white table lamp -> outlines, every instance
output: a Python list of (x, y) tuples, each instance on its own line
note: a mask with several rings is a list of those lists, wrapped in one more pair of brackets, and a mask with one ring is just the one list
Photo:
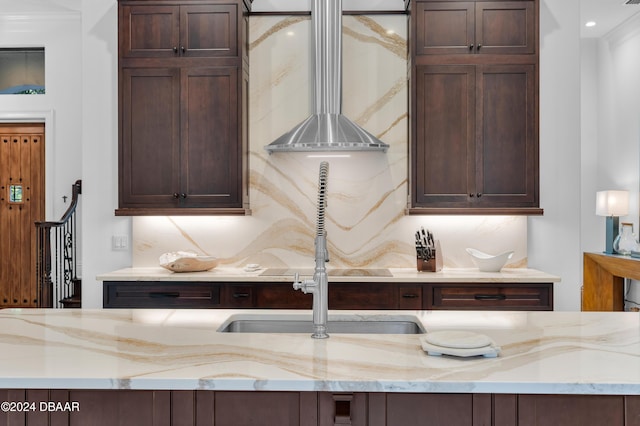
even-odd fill
[(596, 204), (596, 215), (601, 216), (606, 216), (606, 230), (605, 253), (610, 254), (614, 254), (613, 243), (619, 232), (619, 216), (624, 216), (628, 214), (629, 208), (629, 192), (618, 190), (597, 191)]

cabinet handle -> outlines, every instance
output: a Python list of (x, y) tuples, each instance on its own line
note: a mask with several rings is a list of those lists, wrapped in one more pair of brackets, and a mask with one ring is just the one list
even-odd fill
[(502, 294), (497, 294), (493, 295), (489, 294), (475, 294), (474, 297), (475, 300), (506, 300), (506, 295)]
[(474, 46), (474, 44), (470, 44), (469, 46), (469, 50), (473, 50)]
[(245, 293), (233, 293), (233, 298), (237, 298), (235, 299), (242, 298), (247, 298), (249, 297), (249, 293), (243, 292)]
[(182, 193), (181, 192), (180, 197), (184, 199), (187, 198), (187, 194), (186, 193)]
[(176, 55), (178, 53), (178, 49), (177, 46), (173, 46), (173, 51)]
[(402, 295), (403, 298), (409, 298), (411, 299), (418, 298), (418, 295), (416, 294), (407, 293)]
[(176, 199), (180, 198), (179, 197), (179, 194), (177, 193), (173, 193), (173, 197)]
[(479, 192), (475, 195), (479, 198), (482, 196), (482, 193)]
[(480, 50), (482, 46), (482, 44), (478, 44), (477, 46), (477, 50)]
[(186, 52), (186, 48), (183, 46), (181, 46), (181, 50), (183, 54)]
[(152, 292), (148, 295), (152, 298), (176, 298), (180, 297), (180, 293), (178, 292)]
[(470, 197), (472, 198), (476, 195), (474, 193), (470, 193), (469, 196)]

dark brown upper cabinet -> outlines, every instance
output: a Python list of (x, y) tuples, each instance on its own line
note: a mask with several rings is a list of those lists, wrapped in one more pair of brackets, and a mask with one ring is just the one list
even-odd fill
[(178, 56), (191, 57), (233, 57), (238, 55), (237, 19), (238, 11), (238, 4), (213, 4), (191, 5), (126, 5), (122, 7), (123, 21), (121, 27), (121, 54), (126, 57), (174, 57)]
[(411, 16), (412, 62), (411, 68), (410, 189), (409, 214), (542, 214), (539, 204), (539, 105), (538, 2), (529, 0), (501, 2), (475, 1), (417, 1), (412, 5)]
[(536, 36), (535, 2), (530, 0), (524, 1), (480, 1), (476, 2), (458, 1), (417, 2), (417, 21), (416, 47), (418, 55), (471, 54), (531, 54), (535, 52)]
[(120, 0), (119, 5), (119, 203), (116, 215), (244, 214), (248, 213), (248, 142), (247, 137), (248, 57), (247, 53), (248, 7), (243, 0), (173, 2), (141, 0)]

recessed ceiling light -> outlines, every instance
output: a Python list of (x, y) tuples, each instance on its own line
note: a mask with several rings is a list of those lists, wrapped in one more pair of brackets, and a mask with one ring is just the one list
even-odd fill
[(585, 26), (588, 27), (592, 27), (596, 26), (596, 22), (594, 21), (590, 21), (586, 22)]

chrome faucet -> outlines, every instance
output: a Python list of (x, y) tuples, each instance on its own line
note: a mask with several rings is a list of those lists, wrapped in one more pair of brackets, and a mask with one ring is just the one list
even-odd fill
[(329, 260), (327, 245), (325, 222), (326, 195), (328, 168), (328, 163), (324, 160), (320, 165), (319, 175), (317, 216), (315, 246), (315, 268), (313, 279), (300, 281), (298, 272), (295, 274), (293, 286), (294, 290), (300, 290), (306, 294), (311, 293), (313, 296), (313, 333), (310, 337), (320, 339), (330, 337), (327, 333), (328, 303), (328, 277), (325, 265)]

